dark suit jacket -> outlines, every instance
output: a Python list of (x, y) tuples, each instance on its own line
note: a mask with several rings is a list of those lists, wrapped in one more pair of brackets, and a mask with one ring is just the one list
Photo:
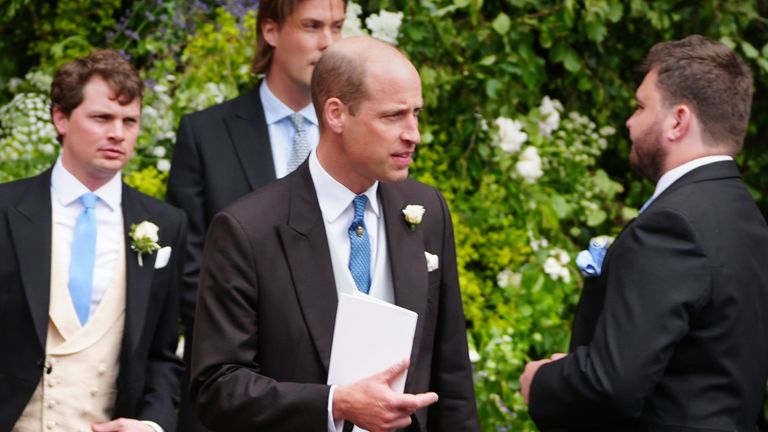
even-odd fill
[[(211, 224), (201, 270), (192, 365), (192, 397), (203, 423), (218, 431), (321, 431), (326, 429), (329, 387), (326, 383), (337, 303), (337, 294), (324, 226), (307, 161), (294, 173), (241, 199), (218, 215)], [(431, 390), (440, 394), (439, 403), (416, 412), (410, 431), (476, 431), (478, 427), (470, 364), (468, 360), (466, 331), (458, 282), (452, 224), (444, 198), (434, 188), (409, 180), (395, 184), (379, 184), (379, 195), (383, 211), (396, 303), (419, 314), (405, 391), (411, 394)], [(422, 223), (412, 232), (400, 212), (407, 204), (421, 204), (427, 209)], [(428, 273), (424, 251), (439, 255), (440, 269)]]
[(530, 414), (541, 430), (660, 431), (754, 431), (768, 374), (768, 226), (740, 178), (735, 162), (717, 162), (695, 169), (675, 182), (626, 228), (609, 249), (599, 277), (587, 281), (574, 323), (571, 353), (566, 359), (542, 366), (534, 377), (530, 397)]
[[(181, 211), (123, 185), (122, 206), (125, 226), (127, 287), (125, 329), (120, 356), (120, 369), (116, 384), (118, 392), (113, 416), (155, 421), (168, 432), (176, 429), (175, 409), (178, 399), (178, 377), (182, 364), (175, 355), (178, 338), (178, 285), (182, 270), (187, 220)], [(50, 170), (36, 177), (0, 185), (0, 345), (7, 354), (0, 356), (0, 430), (11, 430), (40, 381), (45, 359), (45, 346), (49, 319), (51, 236), (52, 214), (50, 188)], [(144, 256), (142, 268), (138, 265), (136, 252), (130, 250), (129, 226), (145, 220), (153, 222), (159, 227), (159, 245), (172, 247), (171, 260), (163, 269), (154, 269), (156, 253)]]
[(167, 201), (185, 211), (189, 221), (188, 246), (184, 274), (181, 311), (182, 320), (187, 330), (187, 340), (191, 339), (193, 324), (198, 276), (204, 241), (209, 224), (215, 215), (237, 199), (276, 179), (267, 125), (257, 85), (254, 89), (230, 101), (182, 117), (179, 126), (167, 189)]

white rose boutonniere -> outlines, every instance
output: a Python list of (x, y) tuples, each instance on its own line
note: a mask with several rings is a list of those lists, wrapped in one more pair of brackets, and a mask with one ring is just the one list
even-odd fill
[(412, 231), (415, 231), (417, 225), (421, 223), (425, 210), (423, 206), (419, 205), (407, 205), (402, 211), (404, 215), (405, 221), (409, 224)]
[(138, 252), (138, 264), (143, 267), (142, 254), (151, 254), (160, 248), (160, 246), (157, 242), (159, 238), (158, 235), (159, 227), (153, 223), (148, 221), (143, 221), (138, 224), (132, 224), (130, 229), (131, 245), (131, 249)]

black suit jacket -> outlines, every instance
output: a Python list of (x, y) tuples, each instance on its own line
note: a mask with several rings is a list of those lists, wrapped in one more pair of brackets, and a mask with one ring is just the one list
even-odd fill
[[(155, 421), (168, 432), (176, 429), (175, 409), (178, 399), (178, 377), (182, 364), (175, 354), (178, 337), (178, 286), (182, 270), (187, 220), (181, 211), (123, 185), (122, 205), (125, 227), (127, 285), (125, 328), (120, 355), (120, 369), (116, 384), (118, 392), (113, 416)], [(0, 185), (0, 345), (7, 354), (0, 356), (0, 430), (10, 430), (18, 419), (40, 381), (45, 359), (45, 346), (49, 319), (51, 236), (52, 214), (50, 188), (50, 170), (36, 177)], [(159, 245), (172, 247), (171, 259), (163, 269), (154, 269), (156, 253), (143, 256), (143, 267), (138, 265), (136, 253), (130, 250), (129, 226), (145, 220), (153, 222), (159, 227)]]
[(187, 340), (191, 340), (195, 308), (195, 302), (199, 270), (205, 236), (209, 225), (214, 216), (237, 199), (276, 179), (267, 123), (257, 87), (230, 101), (182, 117), (178, 130), (167, 190), (167, 201), (185, 211), (189, 221), (187, 260), (185, 264), (181, 311), (182, 320), (187, 330)]
[[(326, 383), (337, 303), (337, 295), (325, 230), (307, 162), (294, 173), (240, 200), (217, 216), (211, 224), (201, 270), (192, 365), (192, 396), (202, 422), (216, 431), (320, 431), (326, 429), (329, 387)], [(458, 282), (452, 224), (445, 201), (437, 189), (410, 180), (395, 184), (379, 184), (379, 194), (383, 211), (396, 303), (419, 314), (405, 391), (411, 393), (437, 391), (441, 400), (429, 408), (416, 411), (410, 431), (478, 431), (470, 363), (468, 359), (465, 325)], [(407, 204), (421, 204), (427, 209), (422, 223), (412, 232), (400, 212)], [(428, 273), (424, 251), (439, 255), (440, 268)]]
[(534, 377), (530, 397), (530, 414), (541, 430), (594, 431), (754, 431), (768, 373), (768, 226), (742, 181), (735, 163), (728, 161), (701, 166), (678, 179), (627, 227), (608, 250), (600, 276), (586, 282), (574, 323), (571, 352), (565, 359), (542, 366)]

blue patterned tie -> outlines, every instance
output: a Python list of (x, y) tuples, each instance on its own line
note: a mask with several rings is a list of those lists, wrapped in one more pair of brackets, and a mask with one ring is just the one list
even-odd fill
[(359, 291), (368, 294), (371, 280), (370, 275), (370, 245), (368, 233), (364, 221), (364, 211), (368, 199), (366, 195), (361, 195), (354, 198), (353, 202), (354, 210), (355, 211), (352, 223), (348, 230), (350, 242), (350, 250), (349, 269)]
[(309, 140), (307, 134), (304, 124), (304, 117), (299, 113), (294, 113), (289, 116), (289, 118), (295, 128), (294, 143), (288, 160), (287, 167), (288, 173), (294, 171), (307, 157), (310, 152)]
[(95, 212), (95, 205), (98, 198), (93, 192), (81, 195), (80, 200), (84, 208), (78, 217), (75, 226), (73, 236), (69, 274), (69, 288), (73, 303), (80, 322), (83, 327), (88, 320), (91, 302), (93, 274), (95, 259), (97, 224)]

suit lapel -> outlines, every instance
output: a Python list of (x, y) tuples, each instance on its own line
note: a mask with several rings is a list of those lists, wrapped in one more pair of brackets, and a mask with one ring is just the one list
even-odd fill
[(326, 372), (329, 364), (338, 298), (336, 290), (327, 238), (307, 161), (290, 176), (289, 199), (289, 216), (287, 224), (278, 227), (297, 297), (309, 331)]
[(425, 244), (422, 231), (427, 227), (419, 227), (413, 232), (404, 220), (402, 210), (406, 205), (415, 203), (406, 203), (394, 184), (379, 183), (379, 192), (385, 224), (388, 251), (395, 297), (395, 304), (406, 309), (416, 312), (419, 317), (414, 342), (414, 351), (411, 358), (418, 358), (418, 351), (426, 310), (426, 303), (428, 295), (428, 275), (425, 256)]
[(143, 205), (137, 192), (123, 184), (122, 207), (124, 222), (124, 233), (126, 257), (126, 319), (125, 328), (128, 345), (133, 351), (137, 346), (141, 336), (149, 300), (156, 253), (142, 255), (143, 265), (139, 267), (137, 253), (131, 249), (130, 226), (146, 220), (152, 222), (151, 215), (147, 208)]
[(234, 108), (235, 114), (224, 118), (229, 135), (252, 191), (259, 186), (274, 180), (276, 176), (274, 168), (273, 159), (268, 130), (259, 94), (259, 87), (258, 85), (244, 96)]
[(30, 308), (40, 345), (44, 347), (46, 342), (50, 293), (51, 261), (52, 212), (50, 188), (50, 181), (51, 169), (32, 180), (30, 190), (19, 203), (17, 207), (9, 212), (9, 224), (16, 252), (26, 296)]

